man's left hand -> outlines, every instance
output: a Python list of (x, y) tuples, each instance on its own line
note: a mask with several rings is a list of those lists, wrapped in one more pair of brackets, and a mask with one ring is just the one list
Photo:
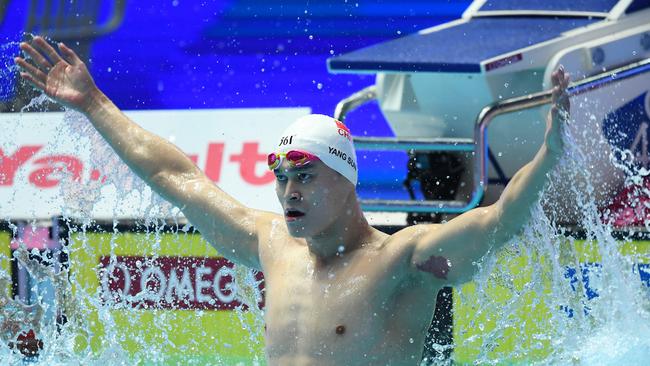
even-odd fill
[(559, 155), (562, 153), (563, 145), (562, 135), (565, 124), (569, 121), (570, 115), (570, 104), (569, 97), (567, 93), (567, 88), (570, 81), (570, 77), (565, 71), (562, 65), (552, 73), (551, 79), (553, 87), (552, 92), (552, 105), (548, 116), (545, 143), (548, 150)]

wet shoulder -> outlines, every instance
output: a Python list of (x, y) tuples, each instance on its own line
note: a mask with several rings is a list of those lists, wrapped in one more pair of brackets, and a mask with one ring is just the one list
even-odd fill
[(442, 224), (419, 224), (407, 227), (391, 235), (386, 245), (393, 250), (404, 250), (408, 248), (412, 248), (423, 236), (432, 233), (439, 229)]
[(300, 239), (292, 237), (288, 232), (285, 221), (281, 216), (277, 215), (277, 217), (269, 216), (268, 219), (261, 223), (258, 234), (259, 236), (259, 254), (260, 260), (263, 270), (274, 263), (288, 256), (301, 246)]
[(381, 249), (382, 253), (382, 257), (389, 261), (386, 265), (391, 266), (393, 271), (397, 273), (407, 274), (412, 266), (411, 261), (417, 244), (422, 237), (432, 232), (432, 230), (437, 230), (440, 224), (421, 224), (407, 227), (389, 236), (384, 242)]

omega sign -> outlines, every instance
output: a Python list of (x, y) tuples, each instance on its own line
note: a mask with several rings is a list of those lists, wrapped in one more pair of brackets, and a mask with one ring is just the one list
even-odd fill
[[(160, 257), (152, 258), (136, 256), (117, 256), (112, 262), (110, 256), (101, 256), (98, 274), (101, 288), (101, 298), (104, 303), (118, 307), (129, 306), (140, 309), (180, 309), (213, 310), (231, 310), (241, 306), (244, 310), (248, 307), (237, 299), (237, 285), (235, 279), (234, 264), (224, 258), (182, 257)], [(263, 289), (261, 273), (257, 273), (256, 278), (260, 282), (259, 289)], [(264, 306), (262, 301), (259, 306)]]

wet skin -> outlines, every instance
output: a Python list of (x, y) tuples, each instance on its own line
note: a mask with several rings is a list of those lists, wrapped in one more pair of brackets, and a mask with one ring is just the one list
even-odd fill
[(157, 193), (182, 210), (186, 217), (214, 247), (235, 263), (264, 271), (266, 281), (266, 353), (270, 365), (412, 365), (419, 364), (425, 332), (431, 321), (437, 292), (442, 286), (459, 284), (470, 280), (477, 269), (476, 264), (489, 250), (496, 251), (520, 231), (530, 218), (530, 211), (563, 149), (562, 128), (568, 117), (569, 101), (565, 93), (570, 79), (561, 67), (552, 74), (553, 96), (544, 143), (533, 159), (515, 174), (495, 204), (471, 210), (442, 225), (415, 225), (388, 236), (369, 226), (359, 206), (354, 186), (339, 174), (318, 161), (302, 169), (291, 168), (285, 161), (276, 172), (276, 194), (286, 213), (281, 215), (248, 208), (221, 190), (181, 151), (168, 141), (141, 128), (120, 111), (95, 85), (83, 61), (69, 48), (60, 43), (56, 50), (38, 36), (29, 44), (21, 42), (20, 48), (32, 61), (17, 56), (16, 62), (21, 68), (21, 77), (60, 103), (83, 113), (124, 162)]
[(304, 240), (296, 239), (283, 230), (277, 230), (273, 236), (264, 237), (260, 252), (266, 287), (266, 352), (270, 365), (365, 365), (372, 364), (413, 365), (420, 361), (425, 334), (430, 323), (435, 305), (435, 296), (440, 286), (436, 281), (426, 281), (421, 277), (404, 275), (404, 256), (398, 239), (375, 233), (375, 239), (355, 250), (323, 263), (309, 251)]
[[(425, 334), (430, 323), (435, 306), (435, 295), (443, 283), (414, 272), (407, 252), (411, 247), (404, 239), (415, 241), (421, 236), (414, 228), (391, 237), (370, 227), (362, 216), (355, 215), (349, 203), (356, 202), (353, 186), (337, 173), (318, 162), (305, 169), (281, 169), (276, 172), (276, 188), (278, 197), (286, 212), (297, 211), (297, 217), (279, 218), (272, 222), (268, 234), (260, 236), (260, 260), (266, 283), (266, 352), (270, 365), (364, 365), (371, 364), (412, 365), (420, 361)], [(313, 240), (320, 236), (330, 238), (338, 236), (341, 240)], [(345, 238), (347, 231), (359, 233)]]

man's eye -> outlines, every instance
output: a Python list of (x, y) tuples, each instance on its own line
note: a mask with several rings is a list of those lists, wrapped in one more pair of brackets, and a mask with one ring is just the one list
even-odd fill
[(286, 181), (287, 180), (286, 176), (282, 175), (278, 175), (280, 174), (276, 175), (276, 180), (282, 182)]
[(302, 181), (305, 181), (310, 179), (311, 178), (311, 174), (305, 173), (301, 173), (299, 174), (298, 175), (298, 179)]

